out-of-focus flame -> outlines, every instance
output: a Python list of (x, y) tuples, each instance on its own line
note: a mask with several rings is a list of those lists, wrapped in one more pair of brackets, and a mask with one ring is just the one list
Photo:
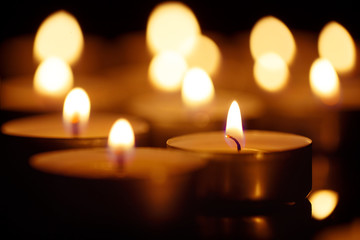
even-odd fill
[(287, 65), (281, 57), (277, 54), (273, 52), (268, 52), (258, 57), (255, 62), (253, 72), (254, 70), (254, 77), (257, 84), (263, 89), (270, 92), (275, 92), (279, 91), (285, 87), (287, 83), (289, 72)]
[(276, 18), (272, 16), (266, 16), (257, 21), (252, 30), (250, 36), (250, 48), (252, 56), (256, 60), (261, 56), (269, 52), (274, 52), (281, 56), (288, 65), (293, 61), (296, 51), (296, 46), (294, 38), (291, 32), (283, 22)]
[(135, 138), (133, 130), (131, 124), (126, 119), (122, 118), (116, 121), (112, 126), (109, 134), (108, 141), (108, 147), (111, 159), (114, 160), (118, 164), (122, 164), (131, 157), (135, 144)]
[(39, 62), (49, 57), (55, 56), (61, 58), (68, 63), (71, 64), (75, 63), (80, 57), (83, 49), (84, 43), (83, 35), (79, 24), (74, 16), (64, 10), (60, 10), (52, 14), (46, 18), (40, 26), (37, 32), (34, 43), (34, 56)]
[(323, 27), (320, 33), (318, 41), (318, 48), (319, 54), (321, 58), (325, 58), (329, 60), (338, 73), (345, 73), (350, 72), (354, 68), (356, 60), (356, 46), (353, 39), (347, 30), (341, 25), (335, 21), (331, 21)]
[(310, 71), (310, 85), (312, 90), (325, 104), (332, 105), (336, 104), (339, 100), (340, 94), (340, 85), (339, 80), (337, 74), (330, 61), (326, 59), (318, 58), (320, 59), (315, 60), (312, 65)]
[(43, 61), (38, 67), (35, 73), (33, 83), (35, 91), (42, 95), (53, 97), (58, 97), (63, 96), (72, 88), (73, 84), (73, 74), (71, 69), (69, 65), (65, 62), (58, 58), (52, 57)]
[(90, 111), (90, 100), (86, 92), (81, 88), (75, 88), (70, 91), (66, 97), (64, 104), (63, 111), (63, 121), (65, 129), (72, 134), (76, 135), (84, 131), (87, 125), (89, 119)]
[(322, 220), (328, 217), (334, 210), (337, 205), (338, 201), (338, 193), (332, 190), (318, 190), (310, 194), (309, 201), (311, 202), (312, 208), (312, 216), (313, 218), (318, 220)]
[(189, 67), (199, 67), (203, 69), (210, 75), (214, 75), (217, 71), (220, 65), (221, 61), (221, 53), (219, 48), (215, 42), (210, 38), (204, 35), (199, 35), (196, 39), (194, 48), (186, 57)]
[(164, 91), (170, 91), (168, 92), (176, 91), (180, 89), (182, 80), (187, 69), (187, 64), (185, 59), (181, 55), (176, 52), (172, 51), (166, 51), (160, 53), (154, 57), (150, 63), (149, 68), (149, 78), (153, 86), (158, 89)]
[(156, 6), (153, 11), (152, 11), (148, 20), (146, 31), (146, 36), (147, 44), (151, 52), (154, 54), (164, 51), (176, 51), (183, 54), (189, 53), (193, 47), (197, 36), (201, 33), (200, 27), (195, 15), (194, 14), (191, 9), (182, 3), (178, 2), (165, 2)]
[(213, 100), (214, 96), (214, 87), (211, 80), (209, 76), (203, 69), (199, 68), (192, 68), (187, 71), (184, 78), (182, 86), (182, 99), (185, 104), (191, 107), (200, 107), (205, 105), (209, 103)]
[[(233, 148), (237, 149), (238, 147), (234, 139), (240, 144), (241, 148), (244, 148), (245, 144), (245, 138), (244, 136), (242, 122), (240, 109), (238, 103), (235, 101), (233, 101), (230, 106), (227, 117), (226, 127), (225, 134), (225, 140), (228, 145), (232, 148)], [(230, 135), (233, 139), (229, 138)]]

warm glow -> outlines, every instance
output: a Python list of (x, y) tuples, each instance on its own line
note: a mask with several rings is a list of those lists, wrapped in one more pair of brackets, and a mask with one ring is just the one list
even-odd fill
[(108, 141), (108, 147), (111, 155), (116, 158), (121, 157), (125, 157), (128, 153), (130, 154), (132, 149), (134, 148), (135, 143), (135, 139), (133, 130), (131, 124), (125, 119), (121, 118), (116, 121), (112, 126), (109, 134)]
[(264, 17), (257, 21), (252, 30), (250, 36), (250, 48), (252, 56), (255, 60), (266, 53), (270, 52), (274, 52), (281, 56), (287, 64), (291, 63), (295, 55), (296, 51), (296, 46), (294, 38), (291, 32), (283, 22), (276, 18), (272, 16)]
[(190, 54), (186, 58), (186, 59), (190, 67), (199, 67), (203, 69), (210, 75), (212, 75), (216, 73), (219, 67), (221, 60), (221, 53), (219, 48), (215, 42), (210, 38), (204, 35), (199, 35), (196, 39), (195, 45), (193, 49)]
[(310, 195), (309, 200), (311, 202), (312, 208), (312, 217), (318, 220), (322, 220), (328, 217), (334, 210), (337, 205), (338, 201), (338, 193), (334, 191), (330, 190), (317, 190)]
[(245, 140), (243, 132), (242, 122), (240, 109), (238, 103), (235, 101), (233, 101), (230, 107), (228, 112), (226, 125), (225, 136), (225, 140), (229, 146), (236, 149), (238, 147), (237, 146), (234, 140), (226, 136), (231, 136), (231, 137), (236, 139), (242, 148), (244, 148), (245, 144)]
[(350, 71), (354, 68), (356, 60), (356, 47), (352, 37), (349, 33), (343, 26), (336, 22), (332, 21), (325, 25), (323, 29), (321, 30), (318, 41), (318, 48), (320, 57), (327, 59), (331, 62), (336, 71), (340, 73), (345, 73)]
[(64, 104), (63, 113), (63, 119), (64, 125), (66, 130), (73, 134), (78, 134), (83, 131), (86, 127), (89, 119), (90, 111), (90, 100), (86, 92), (81, 88), (75, 88), (70, 91), (66, 97)]
[(34, 83), (33, 81), (35, 91), (42, 95), (46, 95), (52, 97), (58, 97), (63, 96), (72, 88), (73, 84), (73, 76), (72, 71), (69, 65), (61, 59), (52, 57), (45, 60), (39, 65), (35, 73), (34, 78)]
[(187, 68), (187, 64), (184, 58), (179, 54), (175, 52), (170, 51), (166, 51), (159, 54), (154, 57), (151, 62), (149, 66), (149, 77), (151, 82), (153, 86), (160, 90), (167, 91), (176, 91), (181, 89), (181, 83)]
[(257, 84), (263, 89), (270, 92), (274, 92), (278, 91), (282, 89), (286, 86), (288, 78), (289, 73), (287, 65), (279, 55), (275, 53), (266, 53), (258, 58), (255, 62), (254, 67), (254, 77)]
[(46, 18), (40, 26), (37, 32), (34, 43), (34, 55), (36, 59), (40, 62), (49, 57), (53, 57), (53, 56), (61, 58), (68, 63), (71, 64), (75, 63), (80, 57), (83, 49), (84, 43), (83, 35), (79, 24), (73, 15), (63, 10), (61, 10), (52, 14)]
[(340, 85), (338, 77), (336, 72), (329, 60), (320, 58), (320, 59), (315, 60), (311, 67), (310, 72), (310, 85), (312, 90), (316, 95), (320, 97), (323, 102), (329, 105), (335, 105), (339, 100)]
[(204, 70), (200, 68), (193, 68), (187, 71), (183, 81), (182, 88), (182, 99), (187, 106), (194, 107), (198, 107), (203, 106), (211, 102), (214, 97), (214, 87), (210, 78)]
[(193, 47), (196, 37), (201, 32), (199, 24), (194, 14), (189, 7), (179, 2), (165, 2), (157, 5), (151, 13), (147, 25), (146, 34), (147, 44), (153, 54), (156, 54), (162, 51), (176, 51), (183, 54), (190, 52)]

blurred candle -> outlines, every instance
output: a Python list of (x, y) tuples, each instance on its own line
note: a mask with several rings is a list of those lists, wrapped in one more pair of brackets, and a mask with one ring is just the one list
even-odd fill
[(149, 93), (136, 96), (130, 101), (129, 110), (131, 114), (139, 116), (149, 121), (153, 129), (152, 142), (155, 146), (159, 146), (164, 147), (168, 138), (187, 133), (212, 130), (219, 130), (223, 128), (227, 111), (227, 106), (234, 98), (238, 100), (243, 110), (243, 117), (249, 121), (248, 124), (257, 119), (262, 114), (263, 108), (262, 102), (253, 95), (245, 93), (239, 93), (234, 91), (222, 90), (216, 91), (213, 86), (211, 79), (205, 71), (199, 68), (191, 68), (185, 74), (185, 78), (182, 83), (182, 90), (181, 94), (169, 94)]
[(50, 57), (56, 56), (62, 59), (69, 64), (73, 64), (78, 61), (82, 53), (84, 45), (84, 38), (79, 24), (74, 16), (64, 10), (60, 10), (53, 13), (46, 18), (40, 26), (35, 37), (34, 46), (34, 56), (36, 60), (40, 62)]
[[(14, 145), (9, 149), (12, 149), (19, 145), (23, 145), (23, 153), (28, 152), (32, 153), (65, 148), (92, 147), (96, 147), (105, 146), (109, 130), (114, 119), (118, 118), (120, 114), (97, 112), (90, 115), (90, 102), (89, 98), (84, 90), (80, 88), (74, 88), (68, 95), (64, 103), (63, 117), (59, 114), (46, 114), (15, 119), (7, 122), (2, 125), (2, 132), (7, 138), (11, 139)], [(137, 136), (139, 146), (144, 146), (147, 142), (147, 136), (149, 129), (148, 124), (139, 118), (129, 116), (129, 119), (133, 125), (135, 133)]]
[[(63, 10), (59, 10), (49, 15), (42, 23), (39, 27), (36, 36), (21, 36), (7, 41), (0, 47), (4, 50), (3, 75), (1, 81), (2, 86), (1, 91), (1, 103), (0, 108), (6, 112), (25, 113), (23, 114), (60, 110), (66, 93), (73, 87), (76, 78), (75, 85), (79, 85), (92, 87), (91, 82), (95, 78), (98, 82), (105, 77), (95, 73), (91, 77), (82, 75), (91, 71), (96, 71), (100, 62), (105, 62), (102, 58), (102, 43), (99, 38), (87, 37), (85, 43), (82, 31), (75, 17), (70, 13)], [(103, 81), (100, 82), (99, 85), (103, 85)]]
[[(36, 195), (39, 200), (39, 209), (49, 205), (54, 208), (60, 209), (63, 214), (51, 216), (51, 212), (47, 213), (56, 221), (64, 221), (68, 224), (80, 227), (84, 225), (90, 231), (88, 227), (100, 222), (105, 226), (110, 226), (112, 232), (120, 232), (126, 236), (130, 234), (137, 234), (140, 228), (142, 233), (156, 234), (153, 232), (146, 232), (154, 229), (161, 232), (170, 229), (186, 229), (187, 222), (193, 218), (194, 193), (193, 189), (196, 174), (203, 166), (205, 162), (202, 158), (187, 153), (183, 153), (166, 149), (148, 148), (134, 148), (134, 134), (130, 123), (125, 119), (117, 119), (110, 131), (108, 141), (108, 148), (98, 148), (56, 151), (38, 154), (30, 158), (30, 164), (38, 173), (38, 181)], [(44, 203), (42, 199), (52, 195), (54, 188), (62, 196), (52, 201)], [(66, 223), (65, 229), (57, 227), (57, 231), (68, 231)], [(67, 214), (71, 214), (72, 219), (66, 219)], [(50, 181), (49, 185), (42, 183)], [(104, 197), (98, 198), (99, 195)]]

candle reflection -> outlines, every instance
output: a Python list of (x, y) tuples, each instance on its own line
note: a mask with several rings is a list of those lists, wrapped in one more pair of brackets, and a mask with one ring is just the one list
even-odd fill
[(258, 206), (253, 208), (248, 206), (243, 208), (239, 207), (232, 211), (227, 211), (208, 213), (202, 213), (197, 217), (197, 221), (200, 227), (200, 235), (205, 239), (233, 239), (237, 238), (242, 239), (265, 239), (269, 240), (276, 239), (308, 239), (309, 233), (303, 230), (308, 227), (311, 214), (311, 207), (307, 199), (303, 202), (301, 202), (291, 205), (260, 207)]

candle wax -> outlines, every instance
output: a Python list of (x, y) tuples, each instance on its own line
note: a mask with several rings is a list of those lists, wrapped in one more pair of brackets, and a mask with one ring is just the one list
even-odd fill
[(189, 134), (172, 138), (167, 141), (168, 147), (177, 149), (183, 151), (190, 151), (205, 157), (210, 160), (204, 171), (200, 181), (198, 192), (200, 198), (218, 201), (276, 201), (291, 202), (305, 199), (311, 189), (311, 166), (312, 154), (311, 147), (312, 141), (308, 138), (294, 134), (277, 132), (253, 130), (244, 131), (245, 141), (245, 145), (244, 150), (238, 151), (228, 146), (225, 141), (225, 133), (221, 131)]
[[(37, 154), (30, 158), (30, 164), (38, 174), (34, 184), (34, 196), (39, 200), (37, 208), (57, 209), (57, 215), (47, 217), (55, 217), (55, 221), (63, 220), (80, 227), (84, 224), (90, 232), (94, 223), (102, 223), (96, 227), (111, 226), (111, 230), (126, 236), (130, 230), (140, 231), (141, 234), (154, 227), (159, 231), (166, 231), (169, 227), (182, 229), (193, 218), (195, 177), (197, 173), (205, 164), (204, 160), (191, 154), (157, 148), (135, 148), (133, 158), (121, 168), (109, 160), (107, 149), (103, 148), (64, 150)], [(58, 231), (67, 231), (65, 224), (65, 229), (59, 228)], [(71, 214), (71, 219), (67, 219), (68, 214)], [(54, 194), (59, 197), (52, 198)], [(50, 215), (55, 213), (49, 212)]]
[(246, 124), (250, 124), (255, 121), (263, 112), (263, 104), (255, 97), (247, 93), (240, 94), (236, 92), (218, 90), (215, 94), (215, 99), (209, 105), (199, 108), (190, 108), (183, 103), (180, 95), (145, 94), (137, 96), (131, 101), (129, 109), (132, 114), (136, 115), (148, 120), (154, 130), (152, 138), (154, 146), (165, 146), (167, 138), (179, 135), (195, 132), (213, 130), (222, 130), (225, 124), (224, 120), (227, 114), (229, 104), (236, 98), (240, 106), (243, 118)]

